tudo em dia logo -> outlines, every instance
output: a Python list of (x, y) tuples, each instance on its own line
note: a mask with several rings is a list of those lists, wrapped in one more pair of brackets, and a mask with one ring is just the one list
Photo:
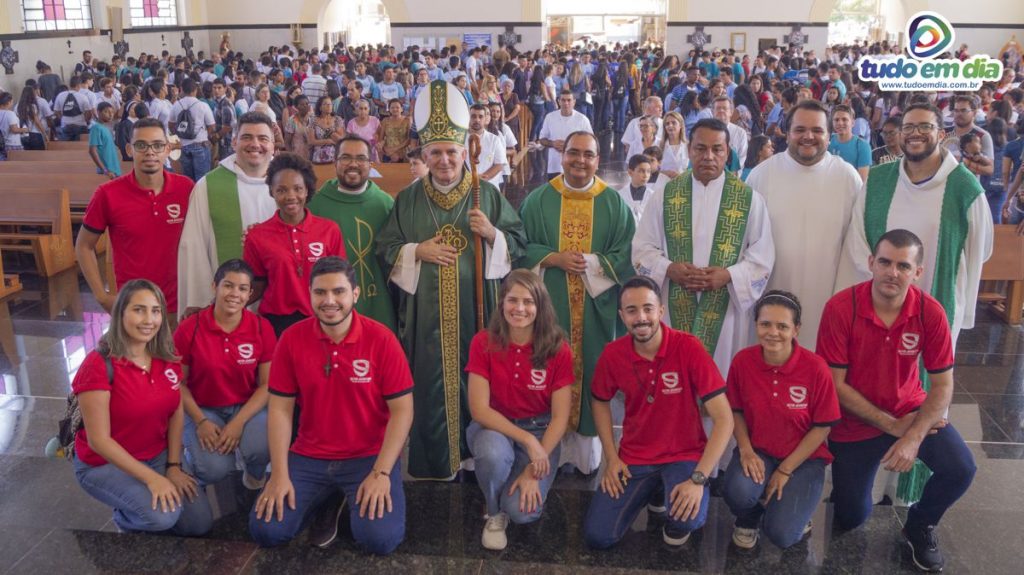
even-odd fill
[(954, 90), (971, 91), (978, 90), (985, 81), (998, 81), (1002, 74), (1002, 62), (987, 55), (977, 55), (966, 61), (937, 57), (950, 52), (955, 40), (955, 32), (951, 23), (940, 14), (929, 10), (916, 13), (908, 20), (905, 31), (907, 57), (891, 55), (883, 56), (864, 56), (856, 62), (856, 72), (860, 80), (878, 82), (881, 91), (941, 91)]

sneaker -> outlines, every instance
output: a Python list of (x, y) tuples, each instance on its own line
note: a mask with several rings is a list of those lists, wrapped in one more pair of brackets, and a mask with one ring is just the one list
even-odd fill
[(920, 569), (927, 572), (942, 572), (944, 565), (944, 560), (941, 553), (938, 549), (938, 542), (934, 532), (935, 526), (927, 526), (920, 529), (905, 526), (902, 533), (905, 540), (910, 547), (914, 564)]
[(806, 537), (812, 530), (812, 521), (809, 520), (807, 524), (806, 524), (802, 533), (802, 537)]
[(734, 529), (732, 536), (733, 543), (738, 547), (744, 549), (751, 549), (755, 547), (758, 541), (759, 535), (759, 530), (755, 528), (744, 528), (736, 526)]
[(261, 490), (266, 485), (267, 479), (266, 473), (263, 478), (257, 479), (246, 471), (243, 471), (242, 482), (245, 488), (252, 491)]
[(486, 516), (486, 520), (482, 535), (481, 541), (483, 547), (489, 550), (501, 551), (507, 547), (507, 542), (506, 529), (509, 523), (509, 518), (507, 514), (503, 512), (497, 514), (492, 516)]
[(663, 514), (667, 512), (667, 507), (663, 504), (648, 503), (647, 508), (648, 512), (654, 514)]
[(346, 500), (343, 495), (339, 500), (332, 498), (325, 503), (325, 508), (322, 509), (310, 529), (310, 541), (312, 545), (321, 548), (325, 548), (329, 546), (337, 539), (341, 521), (345, 507)]
[(663, 540), (666, 544), (677, 547), (685, 544), (688, 540), (691, 533), (690, 531), (682, 532), (670, 531), (667, 525), (662, 528), (663, 534)]

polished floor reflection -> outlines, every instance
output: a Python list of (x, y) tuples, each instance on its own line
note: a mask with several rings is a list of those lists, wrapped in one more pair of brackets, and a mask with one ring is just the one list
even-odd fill
[[(409, 503), (407, 539), (392, 558), (374, 558), (358, 552), (346, 537), (326, 551), (312, 548), (305, 534), (286, 548), (260, 551), (247, 537), (244, 511), (252, 501), (234, 478), (216, 487), (218, 521), (211, 536), (200, 539), (118, 534), (111, 524), (110, 510), (87, 496), (76, 486), (69, 463), (45, 458), (43, 450), (65, 408), (65, 399), (78, 366), (110, 324), (108, 319), (74, 269), (50, 279), (23, 273), (24, 292), (0, 302), (0, 534), (0, 573), (360, 573), (383, 572), (448, 573), (625, 573), (630, 572), (868, 574), (915, 572), (898, 534), (905, 509), (877, 506), (865, 528), (841, 534), (831, 528), (831, 506), (820, 504), (810, 538), (785, 553), (764, 542), (748, 553), (730, 544), (732, 518), (721, 499), (713, 499), (707, 526), (679, 550), (661, 544), (658, 519), (642, 514), (621, 546), (610, 552), (593, 551), (582, 544), (581, 527), (592, 483), (569, 473), (558, 478), (543, 519), (534, 525), (510, 527), (508, 548), (499, 554), (480, 547), (483, 498), (474, 484), (406, 484)], [(979, 310), (979, 325), (961, 335), (955, 372), (956, 390), (949, 417), (969, 444), (979, 467), (972, 489), (947, 515), (938, 531), (949, 573), (1004, 574), (1021, 573), (1020, 557), (1024, 544), (1024, 401), (1024, 329), (1007, 326), (986, 310)], [(615, 186), (625, 182), (622, 159), (613, 152), (603, 154), (602, 176)], [(530, 184), (535, 185), (542, 170), (540, 154), (531, 154)], [(531, 186), (511, 186), (507, 195), (517, 206)], [(7, 272), (17, 271), (19, 261), (8, 261)]]

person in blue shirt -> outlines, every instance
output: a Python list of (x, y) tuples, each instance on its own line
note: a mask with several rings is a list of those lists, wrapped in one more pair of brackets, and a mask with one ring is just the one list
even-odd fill
[(104, 174), (113, 179), (121, 175), (121, 167), (117, 148), (111, 130), (107, 125), (114, 119), (114, 108), (109, 102), (100, 102), (97, 107), (97, 120), (93, 122), (89, 130), (89, 155), (96, 165), (98, 174)]
[(861, 177), (862, 181), (866, 181), (871, 162), (871, 148), (867, 141), (853, 135), (852, 131), (854, 120), (854, 113), (848, 105), (840, 104), (833, 108), (831, 117), (833, 130), (828, 149), (829, 153), (840, 157), (855, 168)]

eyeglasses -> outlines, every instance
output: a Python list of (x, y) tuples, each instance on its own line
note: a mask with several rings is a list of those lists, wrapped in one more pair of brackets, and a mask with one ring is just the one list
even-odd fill
[(370, 162), (370, 157), (363, 155), (358, 156), (354, 156), (347, 154), (343, 154), (338, 157), (339, 161), (343, 163), (351, 163), (366, 164)]
[(599, 156), (595, 152), (589, 151), (582, 151), (575, 149), (570, 149), (563, 152), (566, 156), (572, 159), (577, 159), (581, 157), (586, 160), (591, 161), (597, 158)]
[(898, 132), (895, 130), (885, 130), (881, 132), (884, 137), (891, 137), (896, 136)]
[(906, 124), (902, 125), (900, 131), (905, 135), (909, 135), (914, 134), (915, 130), (924, 135), (930, 134), (938, 127), (934, 124), (928, 123), (922, 123), (920, 124)]
[(135, 151), (142, 153), (144, 153), (148, 150), (151, 150), (156, 153), (160, 153), (164, 151), (168, 144), (167, 142), (162, 141), (149, 143), (142, 141), (137, 141), (132, 144)]

